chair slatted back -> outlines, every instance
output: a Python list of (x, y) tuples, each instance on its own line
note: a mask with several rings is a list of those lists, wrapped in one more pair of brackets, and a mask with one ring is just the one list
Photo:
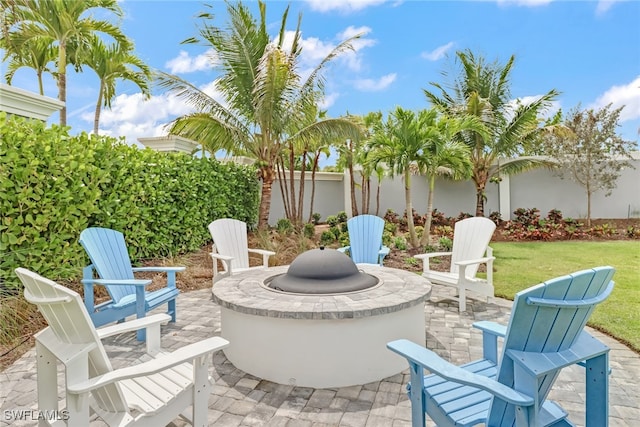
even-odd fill
[[(26, 269), (18, 268), (15, 272), (24, 285), (24, 292), (26, 300), (37, 305), (57, 340), (56, 345), (63, 344), (94, 345), (93, 349), (88, 353), (89, 379), (112, 371), (112, 367), (109, 359), (81, 298), (79, 294), (69, 289)], [(118, 384), (114, 383), (93, 391), (92, 395), (97, 403), (104, 409), (111, 412), (122, 412), (127, 411), (127, 405)]]
[[(458, 274), (459, 268), (454, 262), (483, 258), (496, 227), (495, 223), (489, 219), (484, 217), (472, 217), (456, 222), (454, 226), (454, 233), (450, 272)], [(475, 277), (478, 268), (478, 264), (467, 266), (466, 272), (466, 276), (471, 278)]]
[[(611, 290), (613, 286), (612, 278), (615, 271), (612, 267), (597, 267), (553, 279), (516, 294), (503, 348), (503, 355), (498, 374), (498, 381), (509, 386), (514, 385), (513, 370), (514, 362), (504, 353), (508, 350), (549, 353), (566, 350), (575, 343), (595, 308)], [(494, 398), (490, 412), (488, 425), (512, 425), (515, 415), (514, 407)], [(542, 379), (538, 394), (538, 402), (545, 400), (560, 370), (558, 369)]]
[[(131, 261), (127, 249), (126, 243), (122, 233), (111, 229), (93, 227), (83, 230), (80, 236), (80, 242), (87, 253), (100, 278), (107, 280), (122, 280), (134, 278)], [(135, 294), (136, 291), (134, 286), (111, 286), (107, 285), (106, 288), (112, 300), (117, 303), (125, 296)]]
[(382, 246), (382, 237), (384, 229), (384, 220), (378, 216), (365, 214), (350, 218), (347, 222), (349, 236), (350, 252), (352, 260), (356, 263), (360, 263), (379, 264), (379, 252)]
[(247, 229), (246, 223), (239, 220), (226, 218), (216, 220), (209, 224), (208, 228), (211, 234), (216, 252), (222, 255), (234, 257), (231, 263), (232, 270), (249, 268)]

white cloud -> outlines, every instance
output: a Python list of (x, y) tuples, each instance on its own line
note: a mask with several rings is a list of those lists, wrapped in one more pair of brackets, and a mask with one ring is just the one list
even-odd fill
[[(513, 116), (518, 105), (519, 104), (528, 105), (535, 101), (539, 100), (543, 95), (534, 95), (532, 96), (526, 96), (518, 98), (511, 100), (508, 104), (510, 108), (507, 113), (507, 119), (510, 120)], [(544, 119), (551, 118), (561, 107), (561, 103), (558, 101), (552, 101), (547, 109), (541, 112), (540, 117)]]
[(359, 90), (369, 92), (380, 91), (385, 89), (395, 81), (397, 76), (395, 73), (394, 73), (383, 76), (377, 80), (373, 79), (360, 79), (355, 81), (354, 86)]
[(334, 105), (336, 101), (339, 97), (339, 93), (335, 92), (328, 94), (326, 94), (319, 104), (319, 108), (325, 110), (329, 108)]
[(215, 63), (217, 57), (215, 52), (212, 48), (206, 51), (206, 52), (195, 57), (191, 57), (187, 51), (180, 51), (179, 55), (165, 63), (165, 67), (169, 68), (169, 72), (174, 74), (181, 73), (187, 73), (206, 70), (213, 68), (213, 64)]
[(448, 51), (452, 48), (454, 44), (452, 41), (446, 44), (438, 47), (430, 52), (424, 52), (420, 55), (424, 58), (430, 61), (436, 61), (444, 57)]
[[(100, 118), (100, 134), (108, 135), (116, 137), (124, 136), (127, 142), (136, 145), (137, 137), (149, 137), (166, 135), (165, 125), (177, 116), (189, 113), (192, 109), (174, 96), (165, 94), (145, 100), (141, 92), (131, 95), (122, 94), (115, 98), (111, 110), (102, 110)], [(81, 115), (81, 119), (93, 123), (93, 112), (88, 112)]]
[(320, 12), (325, 12), (336, 11), (344, 13), (349, 13), (361, 10), (371, 6), (376, 6), (385, 2), (385, 0), (305, 0), (310, 5), (311, 9)]
[(596, 13), (597, 15), (601, 15), (607, 12), (614, 4), (615, 3), (623, 1), (627, 1), (625, 0), (599, 0), (596, 7)]
[(632, 120), (640, 119), (640, 74), (631, 82), (625, 85), (613, 86), (597, 99), (589, 108), (601, 108), (611, 103), (613, 108), (618, 108), (624, 105), (625, 106), (621, 112), (620, 117), (620, 122)]
[(361, 33), (361, 37), (352, 41), (351, 44), (353, 48), (353, 51), (348, 51), (341, 55), (341, 60), (345, 62), (348, 68), (353, 71), (360, 71), (362, 67), (362, 55), (361, 50), (368, 47), (374, 46), (377, 42), (375, 39), (364, 37), (371, 32), (371, 28), (366, 26), (358, 27), (349, 26), (349, 27), (337, 35), (338, 38), (341, 42), (357, 35)]
[(554, 0), (497, 0), (498, 5), (512, 5), (517, 6), (534, 7), (543, 6), (549, 4)]

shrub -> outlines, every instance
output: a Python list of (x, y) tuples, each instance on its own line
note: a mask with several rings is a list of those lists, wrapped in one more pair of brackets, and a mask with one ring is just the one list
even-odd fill
[(348, 219), (348, 217), (345, 211), (341, 211), (337, 214), (337, 218), (340, 223), (346, 222)]
[(315, 235), (315, 227), (313, 223), (305, 223), (303, 229), (303, 235), (308, 238), (311, 239), (316, 236)]
[(388, 209), (385, 214), (384, 217), (385, 221), (390, 223), (397, 224), (399, 223), (399, 215), (392, 210), (393, 209)]
[(328, 225), (332, 227), (337, 225), (339, 222), (338, 217), (335, 215), (330, 215), (328, 216), (326, 221)]
[(291, 222), (288, 218), (282, 218), (277, 221), (276, 228), (279, 233), (284, 234), (290, 234), (293, 230), (293, 226)]
[(491, 220), (497, 225), (495, 226), (500, 226), (503, 222), (500, 212), (496, 211), (490, 213), (489, 218)]
[(399, 250), (406, 250), (407, 248), (407, 244), (406, 239), (402, 236), (396, 236), (393, 240), (394, 247)]
[(123, 232), (133, 261), (174, 255), (198, 249), (211, 239), (206, 225), (217, 218), (228, 217), (236, 218), (252, 225), (257, 221), (260, 188), (253, 168), (230, 163), (224, 165), (213, 159), (198, 159), (181, 153), (161, 153), (149, 149), (141, 150), (124, 144), (114, 138), (83, 133), (70, 137), (67, 128), (56, 126), (47, 127), (43, 122), (0, 114), (0, 244), (0, 280), (6, 288), (17, 287), (19, 282), (12, 272), (18, 266), (31, 269), (55, 280), (80, 276), (80, 270), (88, 261), (81, 246), (77, 242), (80, 231), (89, 226), (107, 227)]
[(439, 240), (439, 244), (443, 251), (447, 251), (447, 252), (451, 251), (453, 246), (453, 242), (451, 238), (447, 237), (441, 237)]
[(314, 225), (318, 225), (320, 223), (321, 215), (320, 213), (316, 212), (312, 214), (312, 221)]
[(323, 246), (328, 246), (335, 242), (336, 238), (334, 234), (331, 232), (327, 230), (326, 230), (321, 233), (320, 240), (320, 244)]

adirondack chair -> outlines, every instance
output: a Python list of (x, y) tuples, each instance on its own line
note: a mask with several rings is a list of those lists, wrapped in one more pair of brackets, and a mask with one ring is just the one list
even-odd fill
[[(409, 395), (411, 400), (413, 427), (423, 427), (426, 421), (425, 412), (439, 427), (454, 426), (471, 426), (483, 423), (489, 427), (514, 426), (572, 426), (565, 411), (558, 404), (546, 399), (561, 368), (578, 363), (586, 367), (586, 427), (608, 426), (608, 347), (583, 330), (596, 305), (606, 299), (612, 290), (614, 269), (610, 267), (599, 267), (550, 280), (516, 294), (509, 323), (506, 328), (488, 321), (477, 322), (474, 326), (483, 331), (483, 358), (458, 367), (445, 361), (432, 351), (407, 340), (399, 340), (388, 343), (387, 348), (408, 359), (410, 369)], [(502, 355), (498, 358), (498, 337), (504, 337)], [(424, 369), (433, 373), (424, 377)]]
[(347, 225), (350, 245), (336, 249), (343, 253), (349, 250), (349, 254), (355, 264), (362, 263), (383, 265), (383, 260), (389, 253), (389, 248), (382, 244), (382, 236), (384, 229), (384, 220), (378, 216), (365, 214), (353, 217), (347, 221)]
[[(38, 410), (40, 414), (58, 414), (56, 423), (40, 419), (39, 426), (89, 426), (91, 414), (95, 414), (110, 426), (162, 426), (181, 416), (196, 426), (208, 426), (207, 411), (210, 388), (207, 360), (212, 353), (228, 346), (228, 341), (220, 337), (214, 337), (186, 346), (169, 353), (160, 348), (160, 324), (168, 321), (171, 317), (162, 313), (107, 327), (97, 330), (77, 293), (26, 269), (17, 268), (16, 273), (24, 285), (24, 293), (26, 300), (38, 306), (49, 326), (36, 334)], [(148, 331), (146, 362), (114, 370), (100, 339), (145, 327)], [(64, 365), (66, 409), (59, 411), (57, 375), (58, 362)]]
[[(132, 267), (123, 234), (114, 230), (103, 228), (86, 228), (80, 235), (80, 243), (84, 248), (92, 263), (83, 269), (83, 279), (85, 304), (93, 323), (97, 327), (113, 322), (121, 322), (127, 317), (135, 314), (139, 318), (145, 317), (146, 312), (167, 303), (168, 313), (174, 323), (176, 318), (176, 307), (175, 302), (179, 292), (176, 286), (176, 272), (183, 271), (186, 267)], [(154, 291), (146, 291), (145, 287), (151, 284), (152, 280), (142, 279), (135, 279), (134, 272), (162, 272), (167, 274), (167, 286)], [(101, 285), (105, 287), (111, 299), (95, 306), (94, 299), (94, 285)], [(139, 340), (145, 340), (145, 332), (142, 328), (137, 335)], [(99, 278), (94, 278), (96, 271)]]
[[(459, 302), (459, 312), (466, 312), (466, 304), (467, 290), (484, 297), (490, 302), (494, 296), (493, 275), (493, 262), (492, 249), (489, 244), (496, 226), (490, 219), (482, 217), (473, 217), (456, 222), (454, 228), (453, 248), (451, 252), (435, 252), (415, 255), (415, 258), (423, 260), (423, 276), (433, 284), (443, 285), (456, 288), (457, 295), (453, 298)], [(447, 256), (451, 257), (450, 271), (444, 272), (430, 270), (429, 258)], [(486, 264), (486, 279), (475, 277), (480, 264)]]
[[(227, 218), (223, 218), (211, 222), (208, 227), (213, 240), (213, 246), (211, 256), (213, 260), (213, 283), (232, 274), (254, 268), (268, 268), (269, 257), (276, 254), (275, 252), (266, 250), (249, 248), (247, 236), (247, 224), (239, 220)], [(249, 253), (254, 253), (262, 256), (263, 263), (260, 266), (250, 267), (249, 260)], [(217, 260), (222, 262), (223, 271), (219, 273)]]

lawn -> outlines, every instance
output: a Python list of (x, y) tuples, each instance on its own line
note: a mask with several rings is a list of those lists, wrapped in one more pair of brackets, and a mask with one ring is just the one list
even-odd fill
[(496, 296), (512, 299), (517, 292), (547, 279), (592, 267), (609, 265), (617, 269), (614, 276), (615, 288), (608, 300), (598, 307), (591, 318), (589, 325), (602, 331), (627, 344), (636, 351), (640, 352), (640, 241), (600, 241), (596, 242), (574, 241), (562, 241), (560, 242), (519, 242), (515, 243), (495, 242), (491, 244), (496, 258), (494, 280)]

